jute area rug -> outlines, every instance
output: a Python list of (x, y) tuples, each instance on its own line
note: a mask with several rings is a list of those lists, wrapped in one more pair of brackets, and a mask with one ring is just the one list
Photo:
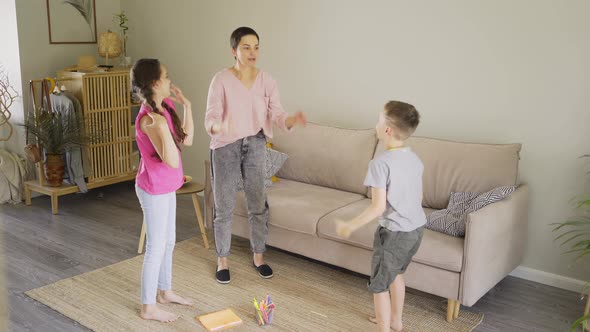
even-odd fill
[[(275, 277), (267, 280), (260, 278), (252, 267), (251, 258), (247, 243), (232, 248), (231, 264), (232, 282), (227, 285), (219, 285), (214, 278), (216, 258), (214, 249), (205, 250), (200, 239), (193, 238), (177, 244), (174, 255), (173, 278), (173, 287), (179, 294), (193, 299), (196, 303), (192, 308), (176, 305), (165, 305), (166, 310), (182, 315), (178, 321), (167, 324), (142, 320), (138, 315), (140, 307), (140, 277), (143, 255), (132, 258), (100, 269), (28, 291), (27, 295), (87, 327), (95, 331), (205, 331), (194, 317), (230, 307), (245, 322), (234, 331), (375, 331), (377, 327), (366, 319), (373, 314), (372, 295), (367, 291), (365, 278), (275, 250), (270, 250), (264, 255), (275, 271)], [(459, 318), (450, 323), (446, 322), (446, 300), (438, 297), (412, 293), (411, 289), (406, 295), (404, 314), (404, 331), (471, 331), (482, 322), (483, 315), (462, 308)], [(261, 299), (269, 293), (276, 305), (273, 325), (259, 328), (254, 317), (253, 298)]]

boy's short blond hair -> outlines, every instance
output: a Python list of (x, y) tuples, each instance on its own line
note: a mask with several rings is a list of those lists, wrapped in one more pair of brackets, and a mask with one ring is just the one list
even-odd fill
[(395, 129), (395, 138), (399, 140), (405, 140), (411, 136), (415, 132), (420, 120), (420, 114), (413, 105), (398, 101), (390, 101), (385, 104), (384, 113), (387, 125)]

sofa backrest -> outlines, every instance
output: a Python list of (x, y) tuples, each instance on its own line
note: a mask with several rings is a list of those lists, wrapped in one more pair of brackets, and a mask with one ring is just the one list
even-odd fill
[[(428, 208), (443, 209), (447, 207), (451, 192), (484, 192), (500, 186), (512, 186), (518, 184), (518, 173), (519, 153), (521, 149), (521, 144), (489, 144), (465, 143), (422, 137), (411, 137), (407, 143), (420, 158), (424, 164), (423, 187), (423, 206)], [(379, 141), (375, 154), (383, 152), (385, 147)]]
[(273, 148), (281, 152), (287, 153), (289, 157), (278, 173), (277, 177), (362, 194), (366, 194), (366, 188), (363, 183), (368, 167), (368, 163), (373, 157), (377, 142), (374, 129), (345, 129), (309, 123), (305, 128), (296, 128), (292, 133), (285, 133), (279, 130), (274, 130)]

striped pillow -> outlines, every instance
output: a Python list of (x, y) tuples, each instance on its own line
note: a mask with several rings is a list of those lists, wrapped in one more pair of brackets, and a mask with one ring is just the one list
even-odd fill
[[(265, 178), (265, 187), (269, 187), (272, 186), (272, 178), (280, 169), (288, 158), (288, 155), (286, 154), (267, 147), (266, 150)], [(243, 191), (243, 177), (239, 177), (237, 185), (238, 191)]]
[(455, 192), (451, 193), (449, 204), (446, 209), (436, 211), (428, 216), (427, 221), (426, 228), (453, 236), (458, 237), (465, 237), (467, 215), (484, 207), (492, 203), (499, 201), (508, 196), (515, 191), (516, 186), (502, 186), (489, 191), (485, 193), (461, 192)]

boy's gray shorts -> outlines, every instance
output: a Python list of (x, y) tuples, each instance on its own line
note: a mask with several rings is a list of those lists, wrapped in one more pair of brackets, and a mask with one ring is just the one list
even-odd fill
[(388, 291), (390, 285), (395, 279), (398, 274), (404, 273), (412, 258), (417, 251), (420, 245), (423, 233), (423, 226), (410, 232), (392, 231), (379, 225), (375, 233), (373, 249), (374, 247), (374, 251), (372, 261), (371, 277), (368, 286), (369, 291), (373, 293), (379, 293)]

